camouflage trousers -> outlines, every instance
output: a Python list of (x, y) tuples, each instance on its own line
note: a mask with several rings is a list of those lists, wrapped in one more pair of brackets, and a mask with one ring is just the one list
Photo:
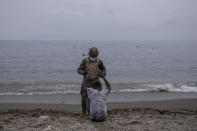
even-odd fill
[[(85, 86), (83, 89), (82, 87), (80, 92), (81, 96), (81, 101), (82, 111), (85, 115), (87, 109), (88, 113), (89, 113), (90, 103), (90, 101), (87, 94), (87, 88), (94, 88), (92, 86), (95, 81), (99, 81), (100, 83), (100, 80), (98, 79), (95, 80), (88, 80), (85, 82)], [(99, 89), (103, 87), (101, 87), (98, 89), (96, 90), (101, 90)], [(94, 89), (96, 89), (95, 87)]]

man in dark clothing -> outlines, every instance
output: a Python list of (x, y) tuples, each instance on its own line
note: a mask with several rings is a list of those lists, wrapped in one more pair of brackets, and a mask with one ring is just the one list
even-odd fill
[[(98, 56), (99, 54), (97, 48), (93, 47), (89, 50), (89, 55), (88, 57), (83, 59), (77, 71), (78, 71), (78, 73), (84, 76), (83, 78), (83, 82), (81, 88), (80, 95), (81, 93), (81, 97), (82, 111), (84, 115), (86, 113), (86, 109), (87, 93), (87, 88), (88, 88), (92, 87), (93, 83), (98, 82), (100, 82), (99, 76), (103, 76), (102, 77), (106, 76), (106, 71), (105, 67), (103, 63)], [(101, 90), (103, 88), (101, 87), (97, 90)]]

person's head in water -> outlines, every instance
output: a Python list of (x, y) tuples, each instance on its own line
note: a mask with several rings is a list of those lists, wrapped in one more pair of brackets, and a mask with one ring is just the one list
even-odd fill
[(90, 47), (89, 53), (89, 57), (92, 62), (94, 62), (99, 54), (99, 52), (97, 48), (96, 47), (92, 47), (91, 49)]
[(94, 82), (94, 84), (92, 86), (93, 89), (97, 89), (99, 91), (103, 90), (102, 89), (101, 82), (99, 81), (98, 81)]

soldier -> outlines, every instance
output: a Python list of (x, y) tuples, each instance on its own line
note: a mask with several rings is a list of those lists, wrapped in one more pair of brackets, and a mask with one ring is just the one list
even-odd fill
[[(89, 56), (87, 58), (83, 59), (77, 71), (78, 71), (78, 73), (84, 76), (83, 78), (83, 82), (81, 88), (81, 92), (80, 90), (81, 97), (82, 113), (85, 114), (86, 114), (86, 100), (88, 103), (87, 94), (87, 88), (88, 88), (92, 87), (92, 85), (96, 82), (100, 82), (99, 76), (104, 77), (106, 76), (106, 71), (105, 67), (103, 63), (98, 56), (99, 54), (98, 49), (94, 47), (92, 47), (89, 51)], [(103, 88), (101, 87), (96, 88), (98, 87), (93, 87), (95, 89), (100, 90)]]

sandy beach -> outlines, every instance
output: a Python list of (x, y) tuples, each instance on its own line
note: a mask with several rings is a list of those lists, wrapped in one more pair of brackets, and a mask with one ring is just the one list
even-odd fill
[(110, 131), (119, 130), (151, 130), (156, 131), (160, 130), (162, 131), (173, 130), (184, 131), (186, 130), (193, 131), (197, 130), (197, 99), (181, 99), (177, 100), (151, 101), (138, 102), (108, 103), (108, 119), (104, 122), (93, 122), (86, 116), (81, 118), (80, 109), (81, 109), (79, 104), (74, 105), (68, 104), (49, 104), (13, 103), (0, 103), (0, 130), (5, 131), (13, 131), (11, 130), (19, 131), (23, 130), (28, 131), (39, 131), (46, 130), (57, 131), (66, 130), (95, 131), (112, 130)]

